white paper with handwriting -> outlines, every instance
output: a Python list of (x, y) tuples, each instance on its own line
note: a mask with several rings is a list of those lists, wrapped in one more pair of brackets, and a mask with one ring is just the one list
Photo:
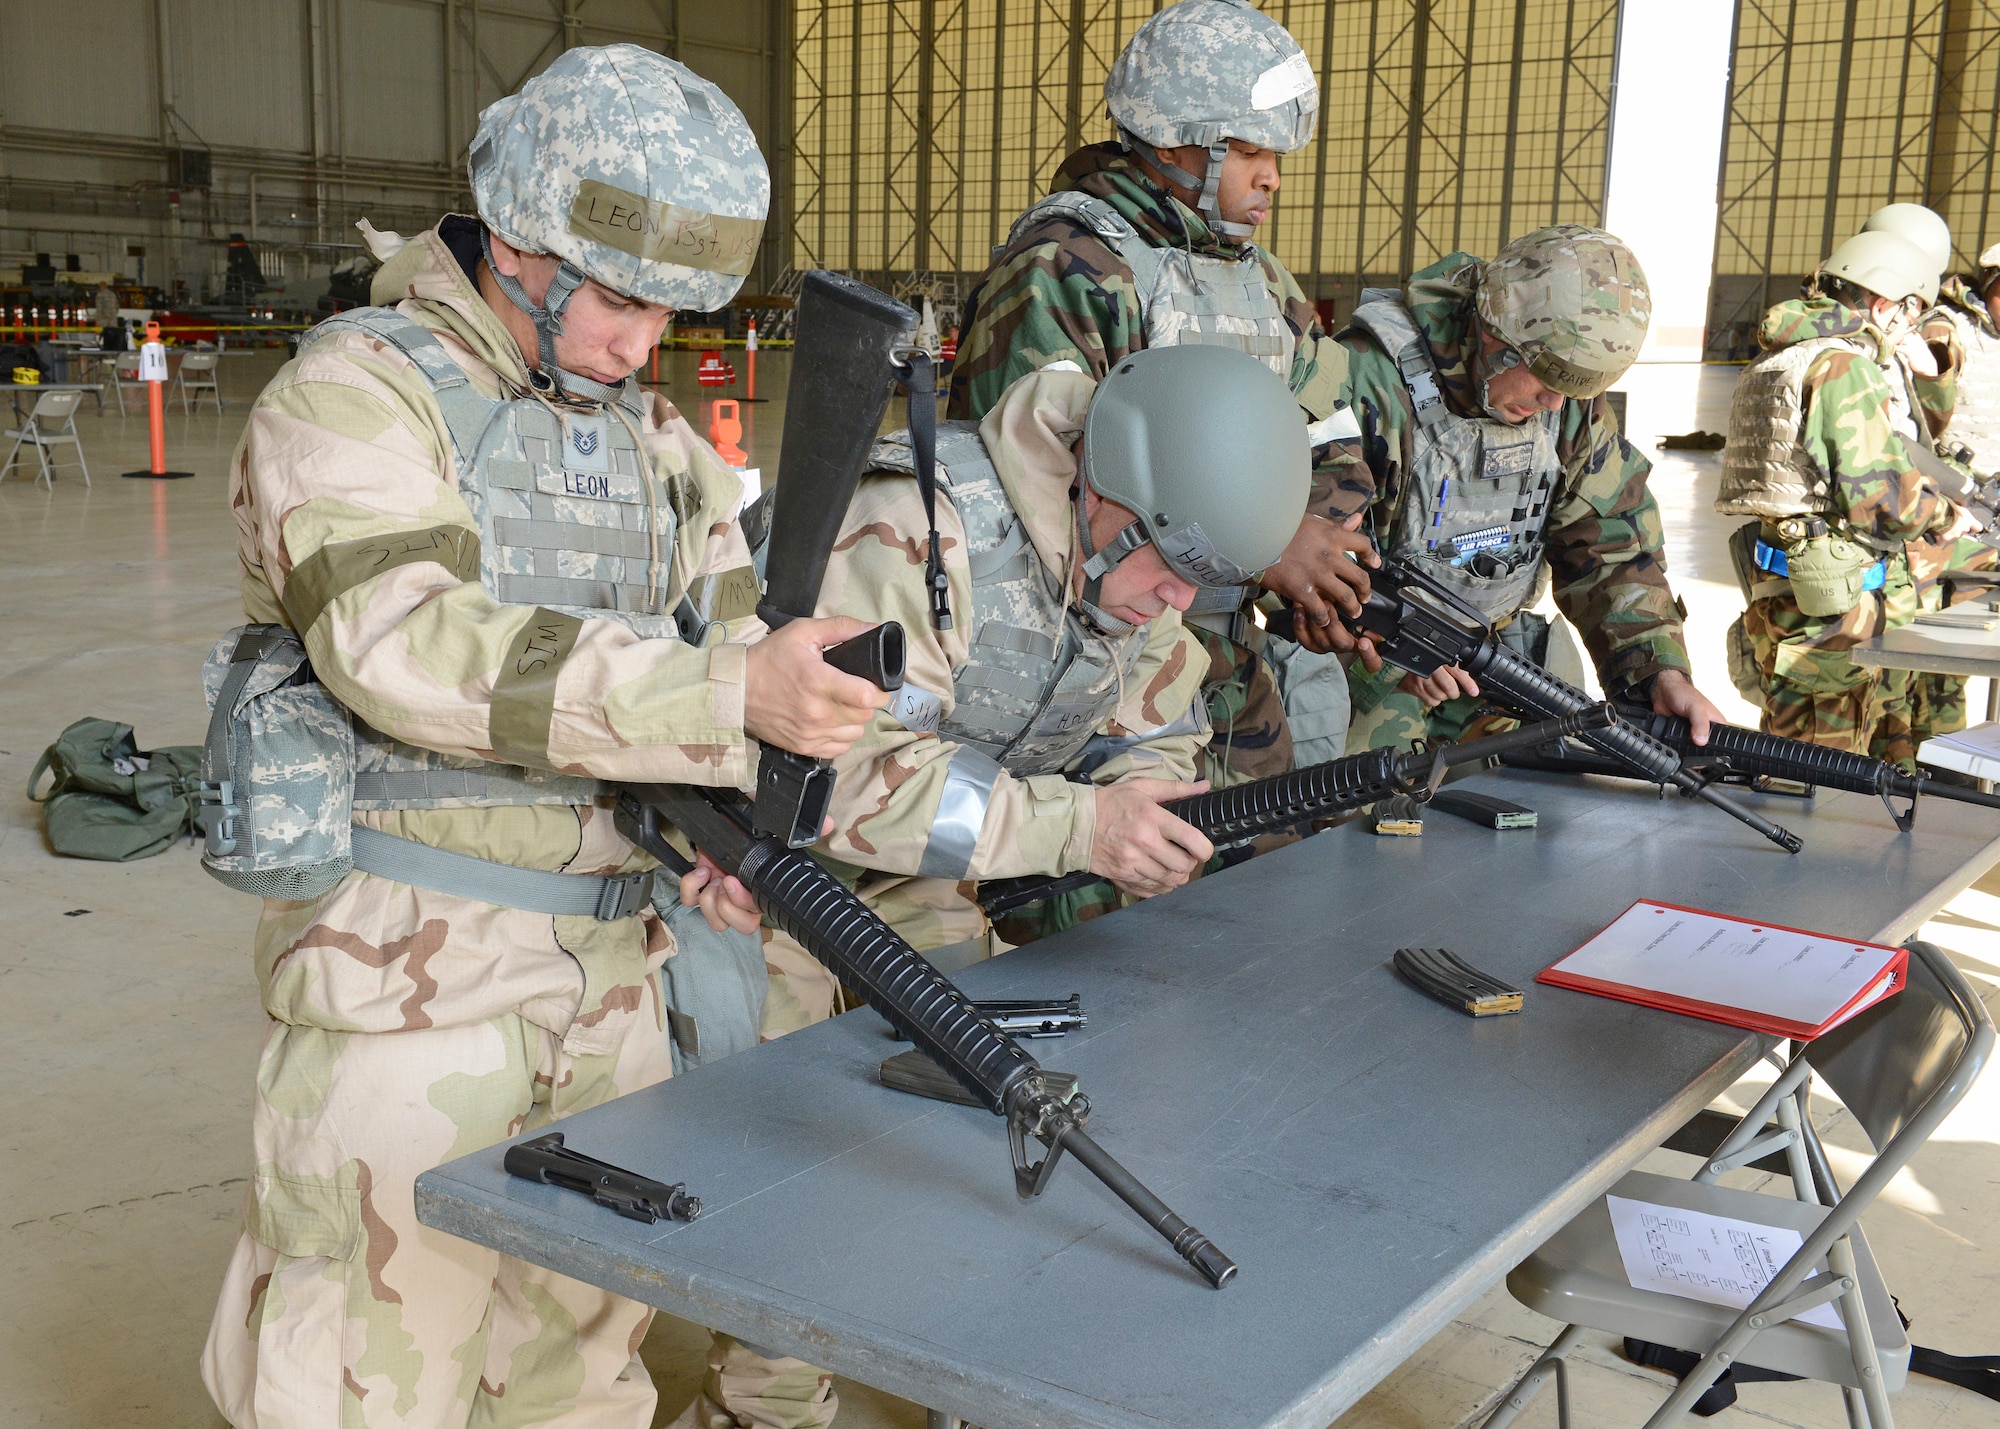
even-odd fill
[[(1804, 1240), (1798, 1231), (1608, 1194), (1607, 1199), (1616, 1241), (1628, 1279), (1634, 1289), (1658, 1291), (1736, 1309), (1747, 1307), (1801, 1247)], [(1794, 1318), (1835, 1330), (1844, 1328), (1834, 1304), (1824, 1304)]]

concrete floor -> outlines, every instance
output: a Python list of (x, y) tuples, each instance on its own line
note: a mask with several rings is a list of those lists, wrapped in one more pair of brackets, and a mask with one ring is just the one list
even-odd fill
[[(0, 947), (0, 1027), (13, 1079), (54, 1089), (14, 1104), (0, 1155), (0, 1429), (217, 1426), (194, 1363), (235, 1227), (246, 1168), (249, 1089), (261, 1028), (248, 955), (255, 905), (202, 876), (188, 848), (126, 866), (57, 859), (47, 851), (36, 808), (17, 792), (0, 796), (0, 881), (8, 935)], [(229, 411), (168, 418), (170, 465), (195, 471), (189, 482), (123, 481), (116, 473), (145, 464), (143, 419), (90, 414), (78, 422), (97, 485), (64, 474), (50, 493), (17, 472), (0, 483), (0, 608), (16, 612), (0, 663), (0, 789), (19, 791), (37, 754), (67, 723), (90, 714), (133, 723), (144, 746), (199, 742), (204, 724), (197, 668), (217, 634), (240, 619), (224, 474), (248, 401), (277, 364), (275, 353), (229, 357), (221, 371)], [(1921, 1342), (1957, 1354), (2000, 1353), (2000, 1076), (1988, 1079), (1878, 1205), (1867, 1230)], [(1522, 1310), (1497, 1287), (1339, 1421), (1341, 1429), (1435, 1429), (1472, 1423), (1559, 1327)], [(1738, 601), (1711, 500), (1718, 458), (1660, 453), (1654, 488), (1665, 512), (1676, 587), (1687, 598), (1699, 683), (1736, 718), (1747, 718), (1723, 671), (1720, 637)], [(1734, 370), (1657, 366), (1628, 377), (1634, 438), (1649, 451), (1658, 433), (1722, 427)], [(1641, 1422), (1662, 1395), (1665, 1377), (1626, 1365), (1604, 1342), (1585, 1355), (1575, 1391), (1580, 1423)], [(2000, 876), (1990, 876), (1928, 927), (2000, 1006)], [(644, 1346), (668, 1418), (699, 1382), (706, 1333), (663, 1316)], [(1832, 1428), (1845, 1424), (1836, 1393), (1820, 1385), (1747, 1386), (1734, 1420)], [(1905, 1429), (1995, 1424), (2000, 1408), (1966, 1391), (1915, 1378), (1896, 1404)], [(842, 1426), (911, 1429), (924, 1421), (917, 1406), (844, 1383)], [(751, 460), (774, 469), (783, 400), (743, 408)], [(692, 355), (671, 360), (669, 389), (695, 401)], [(761, 387), (781, 394), (787, 358), (765, 353)], [(1827, 1131), (1835, 1146), (1862, 1146), (1837, 1111)], [(1686, 1173), (1691, 1159), (1661, 1152), (1647, 1165)], [(1545, 1397), (1523, 1422), (1554, 1424), (1553, 1401)]]

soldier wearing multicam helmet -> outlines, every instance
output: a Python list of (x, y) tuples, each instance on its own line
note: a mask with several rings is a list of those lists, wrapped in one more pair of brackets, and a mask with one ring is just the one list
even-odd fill
[[(1104, 89), (1117, 140), (1083, 147), (1063, 163), (1048, 195), (1023, 214), (970, 296), (952, 381), (950, 413), (963, 420), (984, 417), (1018, 378), (1056, 360), (1070, 360), (1098, 377), (1139, 349), (1189, 343), (1229, 346), (1258, 358), (1288, 382), (1316, 449), (1353, 429), (1339, 398), (1345, 363), (1293, 276), (1253, 239), (1279, 186), (1279, 160), (1312, 137), (1319, 96), (1311, 65), (1290, 33), (1245, 0), (1181, 0), (1142, 24), (1113, 66)], [(1353, 646), (1333, 612), (1357, 610), (1366, 589), (1366, 540), (1317, 514), (1303, 518), (1286, 550), (1260, 581), (1297, 604), (1305, 647), (1266, 637), (1246, 608), (1256, 589), (1203, 591), (1189, 619), (1210, 660), (1205, 689), (1216, 729), (1206, 767), (1219, 782), (1259, 777), (1340, 754), (1347, 716), (1346, 677), (1328, 651)]]
[(353, 768), (353, 870), (320, 897), (265, 905), (256, 962), (270, 1028), (257, 1077), (248, 1211), (203, 1353), (203, 1376), (225, 1418), (240, 1426), (525, 1423), (561, 1414), (645, 1429), (655, 1394), (634, 1353), (651, 1313), (645, 1306), (418, 1226), (412, 1182), (427, 1167), (670, 1075), (658, 968), (676, 953), (761, 961), (755, 941), (720, 929), (749, 899), (708, 864), (682, 884), (715, 925), (652, 886), (651, 861), (615, 832), (601, 779), (749, 786), (756, 739), (827, 757), (845, 751), (886, 696), (824, 665), (819, 648), (865, 628), (857, 621), (804, 621), (756, 644), (754, 573), (732, 516), (742, 485), (669, 403), (629, 381), (675, 307), (725, 303), (754, 258), (769, 182), (747, 125), (723, 93), (675, 62), (634, 46), (574, 50), (483, 116), (470, 158), (480, 217), (453, 216), (408, 242), (367, 230), (383, 262), (370, 307), (322, 323), (257, 401), (230, 474), (248, 614), (302, 636), (316, 680), (347, 714), (327, 724)]
[(1898, 356), (1922, 345), (1909, 343), (1921, 308), (1936, 296), (1937, 257), (1888, 227), (1877, 227), (1841, 244), (1813, 276), (1809, 296), (1779, 304), (1764, 315), (1757, 335), (1765, 352), (1737, 380), (1716, 510), (1722, 514), (1757, 518), (1736, 533), (1748, 607), (1734, 641), (1738, 686), (1764, 709), (1763, 727), (1771, 732), (1908, 763), (1914, 756), (1910, 681), (1855, 665), (1847, 652), (1862, 640), (1910, 621), (1919, 606), (1910, 543), (1948, 549), (1976, 529), (1972, 517), (1941, 494), (1920, 467), (1930, 437)]
[[(1129, 353), (1099, 382), (1069, 361), (1018, 378), (983, 421), (949, 421), (937, 432), (938, 511), (953, 622), (943, 631), (932, 623), (923, 551), (930, 531), (907, 432), (885, 437), (846, 515), (820, 592), (821, 609), (902, 623), (909, 639), (905, 691), (837, 761), (831, 835), (819, 845), (881, 917), (948, 971), (988, 956), (988, 921), (966, 890), (981, 879), (1094, 871), (1128, 896), (1147, 897), (1183, 884), (1213, 852), (1206, 838), (1160, 804), (1202, 790), (1197, 767), (1210, 730), (1200, 689), (1207, 662), (1179, 618), (1200, 591), (1247, 581), (1282, 552), (1303, 510), (1310, 482), (1308, 449), (1293, 397), (1265, 365), (1220, 347), (1190, 346)], [(673, 1429), (826, 1425), (832, 1412), (801, 1414), (794, 1361), (770, 1365), (764, 1402), (750, 1406), (765, 1361), (738, 1343), (713, 1354), (703, 1397)], [(832, 975), (787, 935), (766, 931), (764, 953), (772, 974), (763, 1035), (776, 1037), (832, 1015), (839, 989)], [(1216, 400), (1241, 415), (1240, 429), (1209, 419)]]
[[(1537, 660), (1549, 659), (1550, 625), (1530, 609), (1552, 582), (1558, 607), (1581, 634), (1606, 690), (1691, 719), (1699, 739), (1719, 713), (1692, 685), (1680, 615), (1666, 578), (1660, 515), (1646, 484), (1651, 465), (1621, 435), (1603, 394), (1635, 360), (1650, 320), (1650, 295), (1638, 261), (1622, 241), (1598, 229), (1562, 224), (1515, 239), (1491, 263), (1454, 253), (1413, 276), (1406, 290), (1367, 289), (1339, 340), (1351, 351), (1347, 393), (1361, 428), (1332, 475), (1332, 509), (1367, 512), (1384, 555), (1414, 565), (1449, 585), (1499, 626), (1506, 641)], [(1426, 679), (1387, 667), (1371, 676), (1351, 671), (1355, 711), (1349, 749), (1401, 744), (1427, 734), (1458, 738), (1478, 708), (1476, 681), (1452, 667)]]

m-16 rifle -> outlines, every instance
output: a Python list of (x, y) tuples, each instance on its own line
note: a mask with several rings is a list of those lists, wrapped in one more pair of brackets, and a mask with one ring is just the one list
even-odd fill
[[(766, 915), (853, 989), (982, 1106), (1006, 1119), (1017, 1191), (1024, 1199), (1039, 1195), (1066, 1151), (1158, 1231), (1213, 1287), (1222, 1287), (1238, 1270), (1231, 1259), (1154, 1195), (1082, 1129), (1091, 1109), (1087, 1098), (1050, 1084), (1037, 1061), (799, 845), (817, 840), (832, 787), (831, 766), (766, 746), (761, 751), (756, 803), (730, 790), (674, 785), (628, 785), (620, 794), (615, 818), (621, 833), (677, 874), (692, 867), (665, 835), (669, 823), (753, 892)], [(928, 357), (910, 354), (903, 341), (919, 321), (913, 311), (862, 283), (832, 274), (811, 271), (802, 286), (782, 464), (773, 502), (766, 597), (758, 612), (770, 625), (813, 614), (828, 558), (863, 470), (896, 376), (912, 391), (914, 428), (936, 413)], [(888, 690), (902, 675), (900, 626), (887, 625), (825, 653)], [(930, 584), (933, 621), (948, 621), (941, 570)], [(1030, 1161), (1030, 1140), (1046, 1148), (1040, 1160)], [(864, 658), (846, 663), (848, 646), (859, 646)]]
[[(1880, 796), (1899, 832), (1913, 829), (1920, 796), (1929, 795), (2000, 810), (2000, 795), (1907, 772), (1880, 759), (1719, 722), (1711, 724), (1707, 745), (1695, 745), (1687, 720), (1621, 705), (1620, 718), (1676, 750), (1686, 768), (1697, 777), (1764, 790), (1773, 779), (1804, 786), (1807, 792), (1818, 786)], [(1499, 756), (1502, 763), (1512, 767), (1633, 777), (1626, 767), (1563, 741), (1535, 750), (1511, 750)], [(1899, 798), (1909, 801), (1900, 811), (1893, 801)]]
[[(1400, 795), (1425, 803), (1455, 767), (1538, 749), (1563, 739), (1613, 727), (1619, 720), (1612, 706), (1600, 702), (1564, 716), (1513, 731), (1461, 743), (1440, 742), (1412, 750), (1383, 747), (1244, 784), (1164, 802), (1160, 806), (1219, 844), (1239, 842), (1262, 834), (1291, 829)], [(978, 903), (989, 918), (998, 918), (1018, 908), (1101, 881), (1098, 874), (1083, 872), (1057, 876), (1030, 876), (990, 881), (979, 886)]]
[[(1371, 592), (1358, 618), (1345, 623), (1370, 638), (1386, 662), (1422, 677), (1453, 664), (1477, 680), (1483, 698), (1527, 720), (1548, 720), (1589, 707), (1590, 697), (1503, 644), (1489, 620), (1454, 592), (1422, 572), (1389, 559), (1370, 574)], [(1800, 837), (1735, 802), (1683, 766), (1677, 751), (1642, 729), (1621, 723), (1583, 734), (1584, 742), (1651, 782), (1671, 785), (1719, 808), (1793, 854), (1804, 846)]]

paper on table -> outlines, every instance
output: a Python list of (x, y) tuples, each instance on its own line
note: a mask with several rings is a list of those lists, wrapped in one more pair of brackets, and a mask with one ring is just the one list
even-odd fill
[(1547, 972), (1755, 1014), (1813, 1028), (1821, 1026), (1867, 991), (1879, 997), (1885, 968), (1898, 950), (1642, 900)]
[[(1740, 1310), (1750, 1304), (1803, 1245), (1803, 1236), (1793, 1230), (1607, 1194), (1614, 1235), (1632, 1288), (1662, 1292)], [(1844, 1327), (1834, 1303), (1821, 1305), (1793, 1318), (1837, 1331)]]

